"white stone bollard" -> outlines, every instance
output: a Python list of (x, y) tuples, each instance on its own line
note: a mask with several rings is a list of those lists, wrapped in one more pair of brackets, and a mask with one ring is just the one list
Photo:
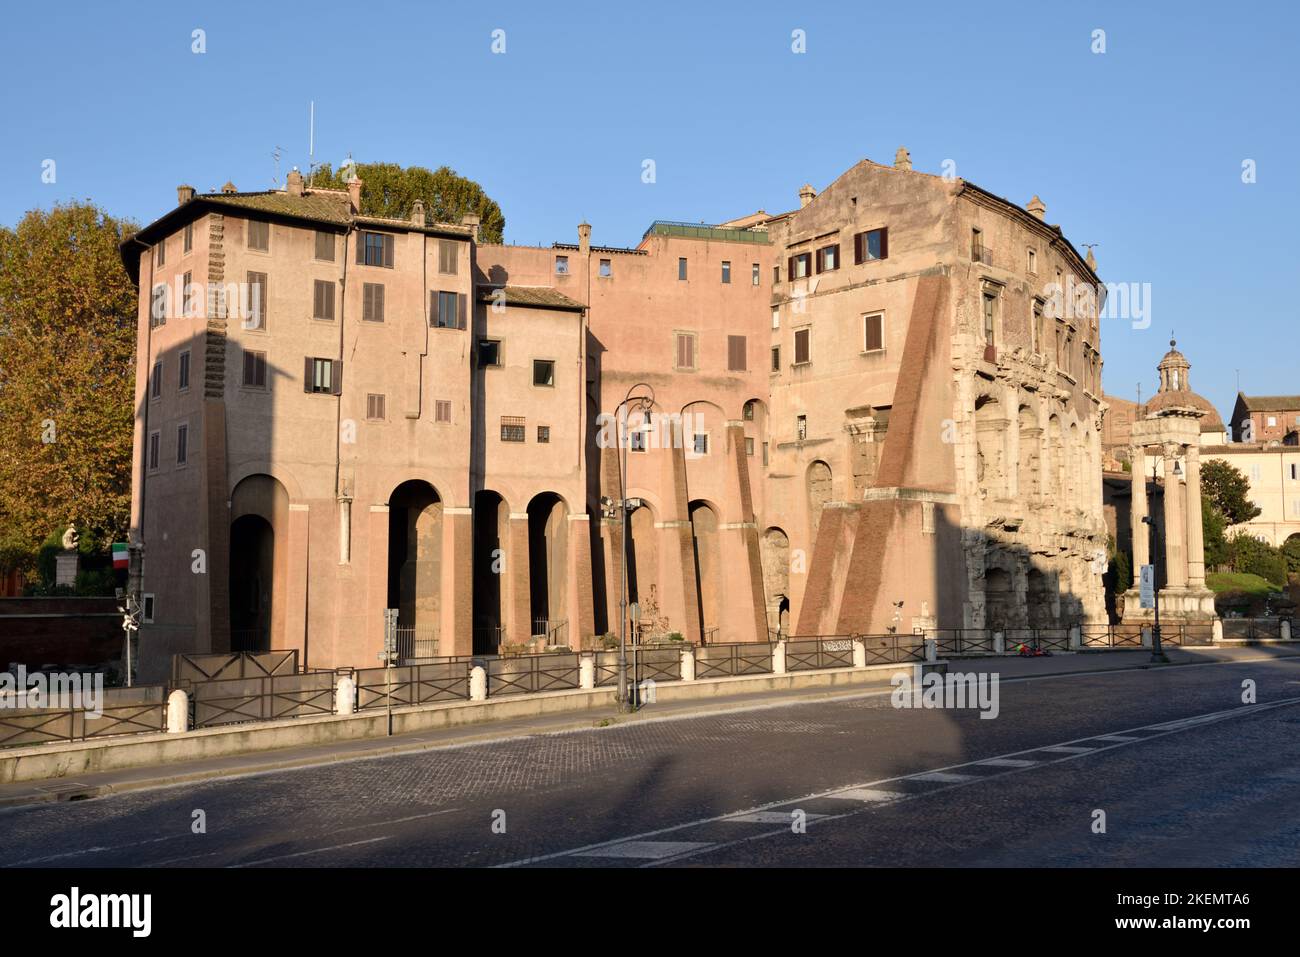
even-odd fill
[(994, 654), (999, 655), (1005, 654), (1005, 634), (1000, 631), (995, 631), (993, 635), (993, 650)]
[(862, 669), (866, 667), (866, 649), (864, 640), (860, 638), (854, 638), (852, 642), (853, 667), (856, 669)]
[(356, 698), (356, 685), (354, 679), (349, 675), (342, 675), (336, 684), (335, 699), (335, 713), (341, 715), (350, 715), (355, 712)]
[(590, 690), (595, 688), (595, 681), (594, 666), (595, 662), (594, 657), (591, 653), (583, 653), (580, 658), (579, 676), (581, 689)]
[(937, 640), (933, 638), (924, 638), (925, 660), (932, 663), (937, 661)]
[(1153, 646), (1152, 630), (1151, 626), (1143, 625), (1141, 628), (1141, 634), (1142, 646), (1145, 648), (1152, 648)]
[(469, 683), (470, 701), (485, 701), (487, 697), (487, 675), (485, 669), (481, 666), (475, 666), (470, 670)]
[(1280, 623), (1280, 638), (1283, 640), (1290, 640), (1292, 636), (1291, 619), (1282, 619)]
[(693, 649), (686, 649), (681, 652), (680, 661), (680, 670), (681, 680), (686, 681), (695, 681), (695, 657)]
[(172, 733), (183, 733), (189, 730), (188, 726), (189, 714), (189, 702), (187, 692), (178, 689), (170, 693), (167, 704), (167, 732)]
[(773, 645), (772, 660), (772, 673), (775, 675), (781, 675), (786, 674), (787, 670), (786, 665), (786, 641), (780, 640)]
[(1212, 641), (1217, 642), (1221, 642), (1223, 639), (1223, 628), (1222, 619), (1216, 618), (1212, 624)]

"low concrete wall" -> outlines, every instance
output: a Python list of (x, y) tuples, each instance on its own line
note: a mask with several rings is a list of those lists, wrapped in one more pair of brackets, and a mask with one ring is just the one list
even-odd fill
[[(82, 742), (0, 750), (0, 784), (74, 777), (92, 773), (369, 738), (388, 736), (388, 715), (382, 708), (355, 714), (299, 718), (198, 730), (177, 734), (140, 734)], [(392, 734), (399, 734), (568, 712), (599, 711), (612, 714), (616, 704), (614, 688), (605, 687), (507, 696), (480, 702), (461, 701), (393, 709)], [(657, 683), (655, 689), (656, 702), (680, 701), (776, 690), (886, 684), (893, 673), (912, 668), (911, 662), (854, 668)], [(944, 669), (942, 662), (924, 667)]]

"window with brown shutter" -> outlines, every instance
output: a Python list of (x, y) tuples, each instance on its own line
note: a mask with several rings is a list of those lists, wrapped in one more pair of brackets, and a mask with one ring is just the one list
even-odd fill
[(156, 266), (162, 267), (161, 266), (165, 265), (165, 240), (161, 240), (155, 248), (156, 254)]
[(160, 360), (155, 362), (150, 378), (150, 397), (155, 400), (160, 399), (162, 395), (163, 362)]
[(158, 469), (159, 465), (160, 441), (160, 431), (152, 431), (149, 437), (148, 468), (152, 471)]
[(728, 335), (728, 370), (733, 371), (747, 371), (747, 336)]
[(771, 372), (776, 373), (780, 372), (780, 346), (774, 346), (771, 350)]
[(376, 266), (388, 268), (394, 268), (394, 259), (395, 237), (387, 234), (372, 232), (362, 232), (357, 245), (357, 261), (358, 265)]
[(864, 316), (864, 351), (870, 352), (883, 350), (884, 346), (883, 339), (883, 313)]
[(265, 330), (268, 316), (268, 278), (266, 273), (249, 271), (246, 278), (245, 328)]
[(464, 328), (461, 318), (460, 300), (465, 298), (454, 292), (434, 291), (431, 294), (430, 309), (431, 325), (436, 328), (446, 328), (451, 329)]
[(385, 419), (386, 405), (386, 398), (384, 394), (368, 394), (367, 399), (367, 419), (377, 420), (381, 420)]
[(435, 400), (435, 422), (451, 423), (451, 402), (448, 400)]
[(795, 350), (794, 361), (796, 365), (810, 363), (810, 329), (805, 328), (794, 331), (794, 346)]
[(887, 226), (857, 234), (854, 238), (854, 260), (856, 264), (881, 260), (888, 258), (888, 235)]
[(833, 244), (818, 249), (816, 253), (816, 273), (835, 271), (839, 265), (839, 244)]
[(696, 370), (695, 346), (696, 338), (694, 333), (686, 333), (678, 332), (676, 336), (676, 368), (680, 370)]
[(183, 253), (188, 253), (192, 251), (193, 239), (193, 223), (187, 223), (184, 228), (183, 233)]
[(316, 260), (333, 262), (335, 258), (335, 234), (325, 231), (315, 231), (315, 247), (314, 256)]
[(270, 231), (268, 222), (255, 220), (247, 220), (246, 245), (248, 249), (258, 251), (269, 251), (269, 235)]
[(384, 284), (372, 283), (363, 283), (363, 321), (384, 323)]
[(153, 287), (151, 300), (150, 315), (150, 327), (154, 328), (166, 324), (167, 303), (169, 296), (168, 287), (164, 284), (158, 284)]
[(244, 353), (243, 380), (243, 386), (250, 388), (264, 389), (266, 385), (266, 352), (246, 351)]
[(451, 240), (439, 240), (439, 270), (440, 274), (455, 275), (458, 271), (458, 244)]
[(337, 395), (341, 394), (341, 360), (312, 357), (306, 357), (304, 369), (304, 391), (309, 393)]
[(194, 318), (194, 311), (192, 277), (192, 272), (187, 271), (183, 274), (182, 281), (182, 296), (183, 300), (182, 309), (182, 316), (185, 318)]
[(314, 295), (313, 318), (321, 320), (333, 320), (335, 316), (335, 291), (334, 282), (327, 280), (314, 280)]

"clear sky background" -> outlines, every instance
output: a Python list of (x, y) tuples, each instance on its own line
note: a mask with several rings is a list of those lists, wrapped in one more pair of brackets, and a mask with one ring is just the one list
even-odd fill
[[(1118, 319), (1103, 324), (1104, 385), (1109, 394), (1150, 396), (1172, 328), (1193, 366), (1192, 385), (1229, 415), (1239, 379), (1247, 394), (1300, 393), (1300, 313), (1296, 293), (1300, 191), (1300, 14), (1296, 3), (828, 3), (356, 3), (174, 2), (13, 4), (0, 24), (0, 223), (13, 226), (26, 210), (82, 197), (143, 225), (175, 205), (174, 187), (264, 189), (290, 169), (308, 163), (308, 102), (316, 101), (316, 158), (450, 167), (482, 184), (505, 212), (507, 242), (576, 241), (576, 224), (589, 220), (595, 244), (634, 245), (654, 218), (717, 222), (757, 210), (788, 211), (805, 180), (820, 189), (862, 157), (890, 163), (899, 144), (909, 147), (915, 168), (939, 174), (951, 159), (958, 175), (1023, 205), (1036, 192), (1076, 246), (1093, 242), (1103, 280), (1151, 284), (1151, 327), (1141, 331)], [(807, 31), (807, 53), (790, 51), (795, 28)], [(505, 30), (506, 54), (491, 53), (491, 32)], [(656, 161), (657, 183), (640, 181), (645, 158)], [(194, 29), (206, 31), (206, 54), (191, 53)], [(1093, 30), (1105, 29), (1106, 53), (1091, 52)], [(46, 158), (57, 161), (55, 184), (40, 180)], [(1246, 158), (1257, 163), (1257, 183), (1241, 182)]]

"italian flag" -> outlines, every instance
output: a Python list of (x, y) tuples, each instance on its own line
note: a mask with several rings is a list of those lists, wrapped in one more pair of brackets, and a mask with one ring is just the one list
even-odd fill
[(116, 570), (120, 569), (125, 570), (129, 568), (129, 551), (127, 543), (113, 543), (112, 550), (113, 568)]

